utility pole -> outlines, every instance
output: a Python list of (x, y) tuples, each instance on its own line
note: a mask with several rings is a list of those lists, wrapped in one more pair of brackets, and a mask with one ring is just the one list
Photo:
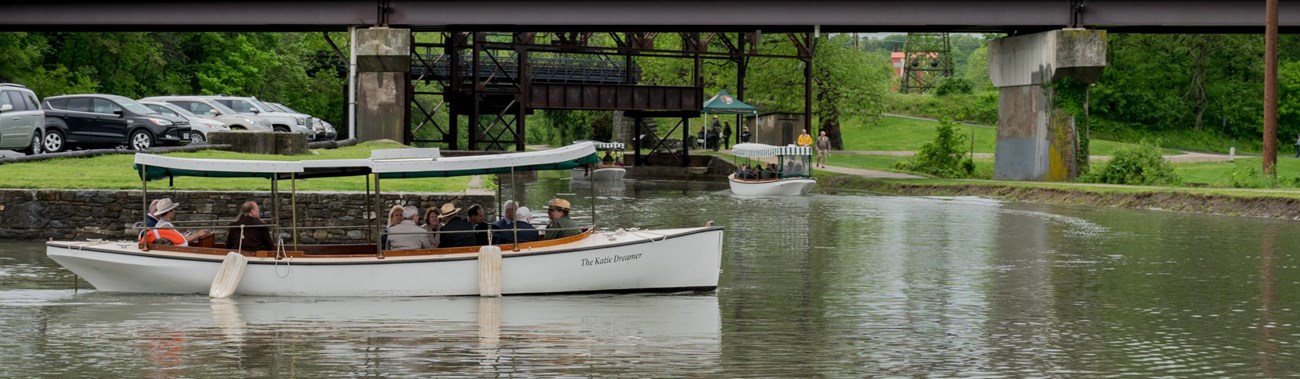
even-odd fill
[(1266, 42), (1264, 104), (1263, 163), (1263, 173), (1268, 176), (1276, 176), (1277, 150), (1277, 56), (1278, 34), (1278, 0), (1266, 0)]

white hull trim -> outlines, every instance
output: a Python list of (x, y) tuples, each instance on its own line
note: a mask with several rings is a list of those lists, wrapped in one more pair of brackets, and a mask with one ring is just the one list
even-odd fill
[(619, 167), (613, 167), (609, 168), (600, 168), (596, 169), (589, 174), (584, 168), (576, 168), (571, 170), (571, 179), (576, 180), (612, 181), (619, 181), (623, 180), (627, 169)]
[(730, 187), (733, 194), (744, 196), (793, 196), (806, 195), (817, 182), (810, 178), (790, 178), (762, 181), (744, 181), (735, 179), (734, 174), (728, 176)]
[[(501, 291), (506, 295), (523, 294), (692, 290), (711, 290), (717, 287), (720, 269), (723, 229), (719, 227), (596, 233), (578, 242), (503, 254)], [(234, 295), (251, 296), (444, 296), (479, 295), (476, 253), (429, 256), (393, 256), (382, 259), (371, 257), (318, 257), (283, 259), (249, 257), (244, 276)], [(154, 250), (143, 253), (133, 242), (47, 242), (47, 256), (86, 280), (101, 291), (114, 292), (199, 294), (207, 293), (224, 256)]]

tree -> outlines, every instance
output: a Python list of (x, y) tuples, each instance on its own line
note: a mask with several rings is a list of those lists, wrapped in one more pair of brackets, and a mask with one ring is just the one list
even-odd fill
[[(814, 94), (813, 111), (822, 131), (826, 131), (831, 139), (832, 149), (842, 149), (843, 145), (840, 130), (840, 123), (843, 118), (851, 116), (875, 117), (882, 112), (882, 99), (888, 89), (890, 74), (887, 56), (878, 54), (870, 55), (854, 50), (851, 45), (851, 35), (839, 34), (825, 38), (817, 44), (814, 56)], [(761, 109), (768, 109), (798, 112), (803, 110), (803, 76), (794, 73), (803, 73), (803, 62), (795, 59), (769, 58), (755, 58), (752, 63), (749, 78), (750, 89), (748, 93), (750, 102), (759, 105)], [(784, 36), (765, 36), (762, 46), (778, 53), (794, 55), (794, 48)]]

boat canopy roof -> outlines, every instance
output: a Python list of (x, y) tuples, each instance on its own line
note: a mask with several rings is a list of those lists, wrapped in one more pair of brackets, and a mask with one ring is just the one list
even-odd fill
[(578, 140), (580, 141), (575, 141), (575, 144), (580, 143), (586, 142), (590, 142), (594, 144), (597, 150), (622, 150), (626, 147), (623, 143), (617, 142), (605, 142), (582, 140)]
[(382, 178), (409, 178), (444, 177), (543, 170), (565, 170), (589, 164), (600, 163), (593, 142), (580, 142), (568, 146), (547, 150), (501, 154), (440, 158), (435, 160), (423, 159), (372, 160), (372, 170)]
[(382, 178), (411, 178), (444, 177), (540, 170), (563, 170), (599, 162), (593, 142), (583, 142), (551, 150), (461, 157), (440, 157), (437, 149), (413, 149), (409, 152), (388, 151), (374, 154), (368, 159), (346, 159), (283, 161), (184, 158), (147, 154), (136, 154), (134, 168), (147, 180), (178, 176), (240, 178), (238, 177), (283, 178), (295, 177), (300, 178), (350, 176), (358, 176), (375, 173)]
[(790, 145), (786, 146), (774, 146), (765, 144), (753, 143), (741, 143), (733, 146), (732, 150), (735, 155), (740, 157), (753, 158), (787, 155), (803, 155), (808, 156), (812, 155), (812, 151), (811, 147)]

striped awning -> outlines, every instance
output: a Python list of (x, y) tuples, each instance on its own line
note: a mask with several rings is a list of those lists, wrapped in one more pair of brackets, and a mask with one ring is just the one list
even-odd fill
[(774, 146), (765, 144), (753, 143), (742, 143), (733, 146), (732, 152), (738, 157), (754, 158), (778, 156), (801, 155), (808, 156), (812, 155), (812, 151), (811, 147), (790, 145), (786, 146)]
[(579, 140), (574, 142), (575, 144), (580, 143), (591, 142), (597, 150), (621, 150), (625, 148), (625, 144), (618, 142), (604, 142), (588, 140)]

